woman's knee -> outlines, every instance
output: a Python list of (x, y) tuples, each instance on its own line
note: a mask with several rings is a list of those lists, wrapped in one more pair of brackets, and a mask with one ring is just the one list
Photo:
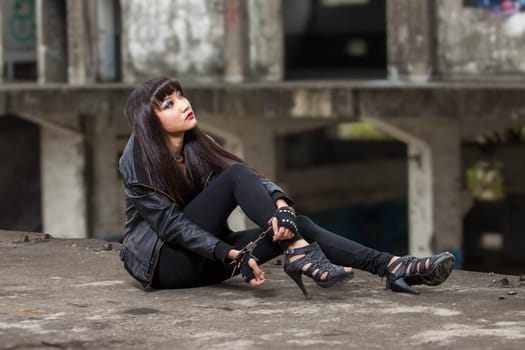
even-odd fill
[(224, 171), (227, 171), (228, 173), (237, 174), (235, 175), (248, 174), (254, 174), (253, 170), (249, 168), (246, 164), (240, 163), (236, 163), (231, 165)]
[(296, 223), (298, 227), (300, 232), (301, 232), (302, 229), (304, 229), (313, 224), (313, 222), (308, 216), (302, 215), (297, 215), (296, 219)]

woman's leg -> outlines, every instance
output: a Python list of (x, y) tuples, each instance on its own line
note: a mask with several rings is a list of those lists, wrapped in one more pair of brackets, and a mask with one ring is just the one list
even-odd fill
[(317, 225), (309, 218), (305, 216), (298, 216), (296, 220), (299, 230), (304, 238), (309, 242), (317, 242), (329, 260), (336, 265), (349, 266), (385, 277), (387, 265), (393, 257), (393, 255), (375, 250), (333, 233)]
[(223, 230), (224, 224), (231, 213), (238, 204), (245, 214), (255, 223), (262, 228), (266, 228), (269, 220), (277, 208), (270, 195), (262, 184), (257, 176), (253, 171), (243, 164), (234, 164), (225, 170), (205, 189), (194, 198), (184, 209), (184, 213), (194, 222), (204, 229), (211, 232), (219, 232)]
[[(275, 206), (269, 194), (253, 171), (244, 165), (237, 164), (228, 168), (221, 174), (204, 190), (199, 194), (184, 208), (184, 212), (187, 217), (202, 228), (218, 235), (226, 242), (239, 249), (257, 238), (263, 230), (259, 229), (224, 234), (226, 220), (237, 205), (241, 206), (246, 215), (259, 226), (266, 227), (269, 219), (275, 210)], [(152, 286), (158, 288), (181, 288), (219, 282), (230, 277), (232, 272), (231, 267), (203, 257), (175, 246), (165, 245), (161, 250), (160, 256)], [(272, 242), (270, 234), (268, 237), (259, 243), (254, 253), (262, 263), (280, 254), (280, 250)]]
[[(233, 266), (210, 260), (189, 251), (168, 245), (164, 245), (161, 250), (160, 257), (153, 280), (152, 287), (162, 289), (187, 288), (219, 283), (232, 277)], [(262, 239), (257, 245), (253, 253), (258, 259), (261, 264), (281, 254), (282, 250), (269, 239)], [(258, 228), (226, 234), (224, 240), (228, 243), (236, 247), (242, 247), (254, 240), (259, 236), (262, 230)], [(240, 272), (236, 270), (236, 275)]]

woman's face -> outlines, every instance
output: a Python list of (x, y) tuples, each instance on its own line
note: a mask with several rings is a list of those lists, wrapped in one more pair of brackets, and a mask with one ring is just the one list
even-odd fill
[(164, 130), (170, 135), (175, 135), (182, 134), (186, 131), (193, 129), (196, 126), (197, 122), (190, 103), (188, 99), (181, 94), (180, 91), (174, 91), (174, 93), (168, 96), (155, 108), (155, 112)]

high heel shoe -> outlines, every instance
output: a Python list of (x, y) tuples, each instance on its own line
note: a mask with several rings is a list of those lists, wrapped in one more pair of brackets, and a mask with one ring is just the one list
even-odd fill
[[(441, 284), (448, 278), (455, 266), (455, 259), (453, 255), (447, 252), (424, 258), (419, 258), (411, 256), (404, 256), (397, 259), (387, 267), (387, 276), (386, 287), (393, 291), (420, 294), (418, 290), (412, 287), (412, 285), (427, 284), (425, 285), (433, 286)], [(425, 266), (428, 261), (428, 267)]]
[[(312, 278), (318, 286), (325, 288), (330, 287), (339, 282), (353, 278), (354, 273), (345, 271), (344, 267), (332, 264), (326, 257), (316, 242), (307, 246), (294, 249), (289, 249), (284, 252), (284, 270), (289, 277), (296, 283), (303, 293), (306, 299), (310, 297), (304, 285), (302, 278), (302, 273)], [(294, 261), (290, 261), (290, 257), (301, 255), (303, 256)], [(321, 279), (322, 275), (327, 272), (326, 278)], [(310, 264), (307, 269), (303, 270), (304, 266)]]

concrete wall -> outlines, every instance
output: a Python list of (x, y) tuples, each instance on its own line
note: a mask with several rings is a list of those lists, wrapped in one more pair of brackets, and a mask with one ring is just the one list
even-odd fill
[(446, 78), (457, 78), (466, 77), (478, 79), (490, 76), (496, 78), (504, 77), (507, 79), (522, 78), (525, 73), (525, 64), (523, 58), (525, 54), (525, 12), (516, 13), (508, 17), (496, 17), (486, 10), (463, 6), (463, 2), (459, 0), (443, 0), (438, 2), (437, 11), (437, 64), (441, 75)]
[(175, 75), (182, 79), (206, 80), (222, 77), (223, 58), (222, 47), (224, 38), (223, 11), (222, 0), (164, 0), (156, 1), (154, 7), (150, 2), (139, 0), (121, 1), (123, 31), (122, 36), (123, 81), (132, 82), (143, 80), (149, 77), (165, 75)]
[[(233, 1), (224, 4), (222, 0), (166, 0), (156, 1), (155, 6), (140, 0), (121, 1), (122, 17), (122, 72), (124, 82), (138, 82), (154, 76), (169, 75), (177, 76), (180, 80), (202, 81), (223, 80), (228, 73), (228, 64), (235, 60), (234, 65), (242, 66), (233, 80), (237, 81), (249, 79), (278, 80), (282, 78), (282, 69), (281, 0), (266, 1), (252, 0), (246, 3)], [(235, 62), (238, 59), (248, 62)], [(226, 10), (226, 6), (233, 7)]]

